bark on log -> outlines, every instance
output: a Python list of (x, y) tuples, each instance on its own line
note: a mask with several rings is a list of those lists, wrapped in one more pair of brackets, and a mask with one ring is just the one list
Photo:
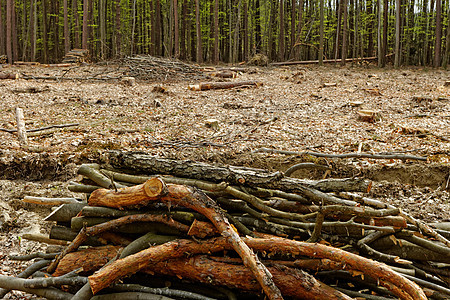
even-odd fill
[[(230, 264), (216, 261), (206, 256), (193, 256), (195, 257), (170, 260), (162, 262), (147, 267), (142, 271), (147, 273), (175, 276), (191, 280), (202, 283), (225, 286), (236, 289), (258, 292), (260, 288), (249, 270), (242, 265)], [(292, 297), (294, 299), (321, 299), (325, 300), (336, 299), (353, 299), (317, 280), (309, 274), (299, 269), (293, 269), (280, 265), (275, 265), (268, 268), (272, 275), (275, 283), (280, 289), (283, 295)]]
[[(320, 244), (301, 242), (275, 237), (273, 238), (243, 238), (244, 242), (257, 251), (269, 253), (280, 253), (289, 254), (293, 256), (300, 255), (306, 256), (312, 258), (324, 258), (343, 263), (346, 270), (354, 270), (359, 271), (373, 278), (377, 278), (380, 284), (396, 294), (401, 299), (415, 300), (420, 299), (427, 299), (423, 291), (414, 283), (395, 272), (386, 265), (345, 251), (340, 249), (327, 246)], [(148, 264), (175, 258), (183, 257), (188, 253), (191, 255), (205, 253), (212, 253), (221, 251), (232, 248), (224, 238), (215, 238), (199, 243), (188, 240), (178, 240), (150, 248), (116, 261), (105, 267), (94, 275), (89, 276), (89, 282), (94, 293), (108, 286), (117, 279), (138, 272)]]
[[(61, 205), (50, 214), (42, 220), (47, 221), (68, 222), (70, 222), (72, 218), (78, 215), (83, 208), (83, 207), (87, 206), (87, 202), (82, 202), (78, 201), (73, 203), (63, 204)], [(27, 198), (26, 196), (25, 199)]]
[(200, 162), (196, 162), (185, 160), (177, 160), (154, 157), (150, 155), (133, 153), (128, 153), (117, 151), (109, 151), (109, 159), (112, 166), (118, 169), (126, 169), (138, 173), (152, 175), (159, 174), (176, 176), (209, 181), (216, 183), (227, 182), (231, 184), (247, 185), (254, 187), (261, 187), (292, 192), (303, 192), (302, 187), (308, 186), (319, 190), (323, 192), (342, 191), (359, 191), (366, 192), (368, 187), (368, 181), (361, 179), (336, 179), (315, 181), (286, 177), (280, 172), (269, 172), (264, 170), (251, 168), (232, 166), (216, 166)]
[(194, 85), (189, 85), (189, 89), (194, 91), (198, 91), (216, 89), (230, 89), (230, 88), (254, 86), (257, 87), (262, 86), (262, 82), (252, 81), (245, 81), (241, 82), (218, 82), (202, 83)]
[(75, 252), (70, 253), (63, 257), (59, 263), (56, 269), (52, 275), (55, 276), (60, 276), (68, 273), (72, 271), (77, 269), (82, 268), (82, 274), (89, 274), (99, 269), (108, 262), (112, 259), (120, 254), (122, 247), (118, 246), (107, 245), (101, 247), (89, 248)]

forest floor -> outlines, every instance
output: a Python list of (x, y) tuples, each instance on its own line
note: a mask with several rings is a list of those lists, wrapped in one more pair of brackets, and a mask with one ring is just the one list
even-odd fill
[[(220, 164), (240, 165), (282, 171), (299, 162), (310, 161), (327, 164), (333, 168), (328, 177), (362, 177), (372, 180), (374, 184), (368, 196), (391, 203), (426, 221), (450, 221), (450, 88), (446, 82), (450, 80), (450, 71), (417, 68), (396, 70), (357, 66), (337, 67), (333, 66), (249, 67), (232, 81), (256, 80), (264, 84), (258, 87), (203, 91), (190, 91), (187, 85), (198, 83), (198, 79), (171, 80), (163, 82), (138, 80), (131, 86), (112, 80), (99, 80), (105, 74), (111, 77), (126, 75), (126, 68), (111, 65), (88, 65), (68, 68), (55, 68), (39, 66), (4, 66), (0, 72), (16, 72), (27, 78), (53, 76), (60, 80), (24, 79), (0, 81), (0, 128), (15, 129), (15, 106), (23, 107), (27, 129), (59, 124), (80, 123), (75, 127), (53, 130), (29, 139), (28, 147), (21, 146), (14, 134), (0, 130), (0, 275), (17, 275), (26, 264), (9, 260), (7, 256), (12, 253), (30, 253), (42, 248), (41, 244), (19, 238), (24, 233), (46, 233), (50, 225), (40, 221), (52, 210), (21, 202), (24, 196), (44, 196), (48, 197), (81, 196), (67, 191), (68, 180), (76, 180), (77, 165), (87, 162), (104, 163), (104, 153), (111, 149), (138, 151), (169, 158), (188, 159)], [(273, 153), (254, 153), (261, 147), (302, 152), (306, 150), (337, 154), (361, 151), (367, 153), (399, 153), (428, 157), (428, 161), (318, 158), (305, 155), (285, 155)], [(291, 176), (314, 179), (322, 178), (325, 171), (297, 171)], [(372, 123), (357, 118), (360, 110), (375, 110), (379, 116)], [(8, 300), (24, 297), (22, 293), (8, 293)], [(209, 127), (205, 125), (208, 119), (217, 119), (218, 126)], [(90, 80), (68, 80), (72, 77), (94, 78)], [(154, 87), (164, 87), (163, 93)]]

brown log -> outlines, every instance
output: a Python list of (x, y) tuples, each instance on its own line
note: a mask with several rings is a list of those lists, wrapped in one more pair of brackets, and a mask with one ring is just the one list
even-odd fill
[(18, 79), (20, 77), (18, 73), (0, 73), (0, 79)]
[(215, 227), (210, 223), (209, 222), (199, 221), (195, 219), (193, 223), (191, 225), (187, 234), (191, 236), (193, 236), (201, 238), (210, 237), (219, 234), (219, 233)]
[(127, 216), (107, 222), (103, 223), (87, 228), (83, 227), (75, 238), (50, 265), (47, 269), (47, 272), (52, 273), (56, 268), (60, 260), (66, 255), (77, 250), (79, 246), (85, 242), (89, 236), (94, 236), (112, 229), (125, 224), (129, 224), (135, 222), (160, 222), (166, 224), (175, 228), (183, 232), (188, 232), (188, 226), (175, 221), (165, 216), (157, 215), (142, 214), (140, 215), (133, 215)]
[[(420, 299), (427, 299), (423, 291), (416, 284), (395, 272), (384, 264), (348, 252), (340, 249), (320, 244), (301, 242), (275, 237), (273, 238), (243, 238), (243, 241), (256, 251), (270, 253), (280, 253), (293, 255), (301, 255), (313, 258), (324, 258), (343, 263), (344, 270), (355, 270), (378, 280), (379, 284), (396, 294), (401, 299), (415, 300)], [(186, 240), (178, 240), (158, 246), (152, 247), (114, 262), (93, 275), (89, 276), (89, 281), (93, 292), (95, 293), (108, 286), (114, 281), (127, 275), (136, 273), (149, 264), (164, 261), (175, 258), (184, 257), (187, 253), (191, 255), (203, 253), (212, 253), (221, 251), (232, 248), (224, 238), (215, 238), (199, 243), (194, 241)]]
[(119, 254), (122, 247), (118, 246), (107, 245), (105, 246), (97, 247), (93, 247), (85, 249), (67, 254), (60, 262), (57, 267), (55, 271), (52, 275), (55, 276), (60, 276), (68, 273), (79, 268), (83, 268), (82, 272), (85, 274), (91, 273), (99, 269), (108, 262)]
[(202, 83), (194, 85), (189, 85), (189, 89), (195, 91), (207, 90), (216, 89), (229, 89), (239, 87), (244, 87), (253, 86), (257, 87), (262, 86), (262, 82), (252, 81), (243, 81), (241, 82), (216, 82)]
[[(243, 260), (244, 265), (248, 267), (257, 279), (269, 299), (282, 299), (281, 293), (273, 282), (271, 274), (259, 260), (249, 247), (242, 241), (235, 229), (229, 222), (224, 213), (217, 205), (218, 204), (199, 190), (194, 190), (187, 186), (171, 184), (166, 186), (162, 179), (158, 178), (151, 178), (143, 184), (138, 186), (127, 188), (123, 188), (116, 192), (104, 189), (94, 192), (88, 200), (89, 205), (96, 206), (103, 206), (116, 208), (146, 204), (150, 201), (162, 201), (170, 205), (180, 205), (194, 210), (206, 216), (228, 241)], [(92, 287), (94, 294), (103, 288), (95, 289)]]
[[(206, 256), (197, 256), (190, 258), (184, 258), (165, 261), (147, 267), (141, 271), (153, 274), (157, 274), (173, 276), (180, 278), (187, 279), (202, 283), (224, 286), (241, 290), (259, 292), (260, 287), (249, 270), (242, 265), (230, 264), (216, 261)], [(274, 265), (268, 269), (273, 276), (274, 281), (281, 291), (284, 296), (289, 296), (295, 299), (353, 299), (319, 281), (309, 274), (301, 270), (289, 268), (281, 265)]]

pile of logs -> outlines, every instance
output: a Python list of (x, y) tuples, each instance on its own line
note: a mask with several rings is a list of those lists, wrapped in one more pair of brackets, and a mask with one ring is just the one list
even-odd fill
[(316, 181), (289, 177), (282, 173), (244, 167), (211, 165), (205, 163), (159, 158), (144, 154), (113, 151), (108, 155), (108, 165), (82, 165), (77, 172), (83, 176), (83, 181), (71, 183), (69, 190), (88, 194), (87, 201), (72, 199), (44, 199), (25, 197), (26, 202), (62, 205), (44, 220), (56, 222), (49, 236), (54, 241), (68, 243), (61, 253), (44, 255), (32, 265), (32, 270), (19, 277), (25, 278), (35, 273), (33, 280), (0, 276), (0, 288), (22, 290), (53, 299), (103, 299), (208, 299), (294, 299), (428, 299), (448, 299), (450, 295), (450, 229), (447, 223), (427, 224), (392, 206), (364, 196), (371, 184), (363, 179), (331, 179)]
[(73, 49), (66, 53), (66, 54), (62, 62), (62, 63), (66, 64), (67, 63), (75, 63), (73, 64), (81, 63), (85, 63), (89, 62), (89, 51), (86, 49)]
[(122, 64), (129, 68), (129, 75), (136, 78), (144, 80), (156, 80), (161, 81), (182, 79), (195, 80), (205, 79), (209, 77), (200, 69), (194, 66), (175, 59), (160, 58), (148, 55), (140, 55), (136, 56), (123, 58)]

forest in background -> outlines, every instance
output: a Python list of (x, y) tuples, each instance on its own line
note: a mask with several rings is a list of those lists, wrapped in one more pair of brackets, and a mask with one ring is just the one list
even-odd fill
[(271, 61), (304, 60), (339, 59), (377, 56), (379, 67), (385, 66), (389, 57), (395, 67), (413, 65), (447, 67), (450, 54), (450, 0), (213, 0), (97, 0), (0, 0), (0, 55), (6, 55), (10, 63), (18, 60), (51, 63), (60, 62), (69, 50), (75, 48), (88, 49), (93, 62), (138, 54), (148, 54), (198, 62), (235, 62), (246, 61), (257, 53), (266, 54)]

